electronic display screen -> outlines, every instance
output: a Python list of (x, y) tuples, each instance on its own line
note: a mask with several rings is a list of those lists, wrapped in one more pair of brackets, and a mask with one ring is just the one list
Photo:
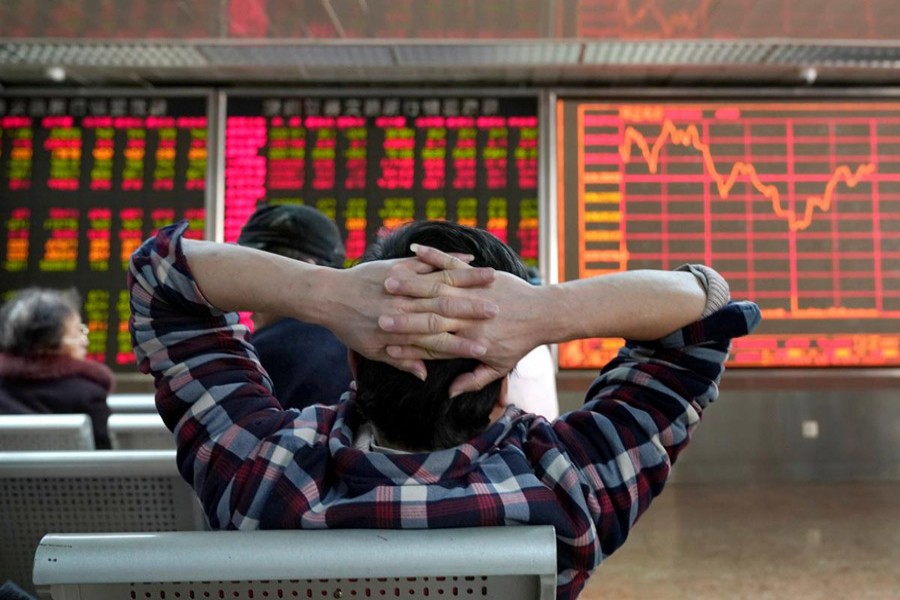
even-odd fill
[(190, 237), (204, 236), (207, 165), (207, 96), (175, 96), (81, 97), (0, 96), (0, 294), (4, 299), (17, 289), (32, 286), (78, 290), (83, 302), (83, 317), (90, 330), (88, 356), (121, 372), (136, 371), (127, 324), (130, 311), (126, 286), (127, 263), (132, 252), (160, 227), (184, 218), (191, 221)]
[(401, 225), (414, 220), (445, 219), (485, 229), (510, 245), (529, 266), (538, 264), (538, 136), (537, 99), (533, 97), (441, 97), (367, 96), (321, 97), (229, 96), (227, 100), (225, 139), (224, 241), (235, 241), (251, 213), (262, 204), (303, 204), (317, 208), (337, 222), (345, 243), (348, 266), (361, 257), (367, 245)]
[[(754, 335), (733, 342), (731, 365), (755, 367), (900, 366), (900, 102), (836, 101), (778, 101), (610, 102), (567, 98), (557, 102), (560, 281), (629, 269), (672, 269), (684, 263), (704, 263), (716, 269), (729, 281), (733, 298), (755, 300), (763, 310), (763, 323)], [(585, 340), (560, 346), (561, 368), (597, 368), (613, 357), (622, 340)]]

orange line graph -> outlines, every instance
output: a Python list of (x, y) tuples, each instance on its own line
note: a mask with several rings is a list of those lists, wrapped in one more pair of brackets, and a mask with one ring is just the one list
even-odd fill
[(620, 0), (618, 4), (618, 10), (620, 17), (620, 22), (629, 27), (634, 26), (648, 17), (654, 20), (659, 26), (663, 34), (667, 36), (671, 35), (679, 28), (691, 31), (695, 30), (699, 22), (708, 16), (712, 0), (701, 0), (698, 6), (693, 10), (677, 11), (670, 15), (665, 14), (657, 5), (655, 0), (644, 0), (637, 9), (631, 9), (631, 0)]
[(830, 209), (835, 189), (839, 183), (844, 182), (850, 188), (855, 187), (863, 177), (875, 171), (875, 165), (868, 163), (860, 164), (854, 172), (848, 165), (840, 165), (833, 172), (822, 195), (808, 195), (802, 217), (795, 211), (783, 206), (780, 191), (773, 185), (764, 183), (758, 174), (753, 164), (739, 161), (733, 165), (729, 174), (724, 176), (718, 172), (709, 146), (702, 141), (697, 127), (692, 124), (681, 130), (671, 120), (665, 119), (660, 134), (651, 146), (643, 134), (630, 125), (625, 130), (619, 151), (624, 163), (630, 163), (632, 156), (632, 148), (637, 145), (652, 174), (657, 173), (661, 151), (669, 139), (672, 144), (695, 148), (701, 153), (706, 169), (716, 185), (721, 198), (726, 199), (739, 177), (746, 176), (753, 187), (771, 201), (774, 213), (787, 220), (790, 230), (795, 231), (803, 230), (811, 226), (815, 209), (826, 212)]

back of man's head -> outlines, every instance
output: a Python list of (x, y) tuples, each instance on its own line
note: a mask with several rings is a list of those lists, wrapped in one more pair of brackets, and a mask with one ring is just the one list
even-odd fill
[(314, 208), (301, 205), (268, 205), (257, 209), (244, 226), (237, 241), (239, 245), (250, 247), (298, 260), (311, 261), (316, 264), (338, 268), (343, 268), (345, 256), (344, 248), (337, 225), (328, 217)]
[[(428, 375), (426, 382), (384, 363), (359, 357), (357, 369), (357, 405), (362, 415), (374, 425), (384, 442), (410, 450), (435, 450), (452, 447), (463, 443), (479, 433), (488, 425), (491, 411), (499, 398), (502, 383), (499, 379), (478, 392), (466, 393), (449, 400), (449, 387), (457, 376), (470, 371), (479, 363), (476, 359), (426, 360)], [(427, 245), (443, 251), (470, 254), (476, 258), (469, 264), (475, 267), (490, 267), (513, 274), (527, 280), (525, 267), (511, 249), (493, 235), (485, 231), (443, 221), (424, 221), (409, 224), (367, 249), (362, 262), (413, 256), (410, 244)]]

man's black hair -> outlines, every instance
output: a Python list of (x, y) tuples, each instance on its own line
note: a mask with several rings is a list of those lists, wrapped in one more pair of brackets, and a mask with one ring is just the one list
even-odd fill
[(312, 260), (315, 264), (337, 268), (344, 268), (345, 251), (338, 227), (333, 220), (314, 208), (303, 205), (263, 205), (254, 212), (243, 227), (237, 242), (240, 245), (265, 251), (301, 261)]
[[(464, 443), (485, 429), (489, 422), (489, 416), (499, 397), (502, 380), (493, 382), (478, 392), (469, 392), (449, 400), (449, 387), (458, 375), (471, 371), (479, 362), (472, 359), (426, 360), (428, 376), (425, 382), (388, 364), (359, 357), (357, 376), (358, 391), (356, 401), (360, 413), (376, 427), (382, 442), (411, 450), (424, 451), (448, 448)], [(476, 258), (469, 264), (475, 267), (489, 267), (511, 273), (527, 281), (527, 271), (517, 256), (508, 246), (486, 231), (443, 221), (423, 221), (409, 224), (399, 229), (386, 238), (368, 248), (361, 262), (412, 256), (410, 244), (427, 245), (443, 251), (470, 254)]]

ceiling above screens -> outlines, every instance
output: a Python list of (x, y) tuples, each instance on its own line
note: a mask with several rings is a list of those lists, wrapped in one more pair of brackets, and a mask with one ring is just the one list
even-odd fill
[(439, 84), (613, 84), (622, 82), (729, 83), (896, 83), (900, 72), (900, 14), (896, 0), (3, 0), (0, 4), (0, 85), (33, 84), (64, 76), (68, 83), (146, 85), (189, 82), (406, 83)]

